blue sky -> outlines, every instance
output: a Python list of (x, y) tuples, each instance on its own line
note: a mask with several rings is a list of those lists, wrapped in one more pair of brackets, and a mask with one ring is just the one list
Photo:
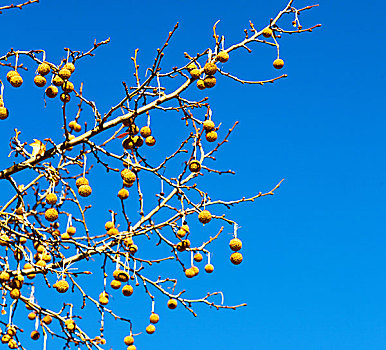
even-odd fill
[[(246, 86), (224, 78), (208, 93), (215, 121), (223, 123), (221, 135), (238, 120), (238, 127), (218, 158), (218, 168), (237, 170), (236, 176), (208, 177), (206, 185), (213, 197), (232, 199), (272, 189), (283, 177), (284, 182), (274, 197), (262, 198), (251, 204), (234, 208), (229, 214), (240, 223), (239, 237), (243, 240), (244, 262), (236, 268), (229, 263), (229, 227), (214, 245), (215, 274), (185, 282), (180, 271), (176, 273), (196, 297), (209, 291), (223, 290), (228, 304), (248, 303), (248, 307), (234, 311), (218, 311), (199, 306), (197, 319), (181, 308), (172, 312), (165, 307), (166, 299), (161, 296), (156, 308), (161, 318), (154, 335), (137, 337), (137, 349), (229, 349), (240, 348), (248, 350), (378, 350), (386, 347), (385, 216), (386, 205), (385, 118), (385, 30), (383, 22), (386, 5), (381, 1), (323, 1), (320, 7), (301, 15), (305, 27), (322, 22), (322, 28), (300, 35), (284, 36), (281, 40), (281, 55), (286, 64), (283, 72), (290, 76), (272, 85)], [(94, 40), (112, 39), (110, 44), (97, 50), (95, 57), (82, 60), (77, 67), (75, 83), (84, 82), (84, 92), (104, 112), (123, 96), (122, 79), (133, 85), (131, 56), (138, 47), (141, 73), (152, 63), (154, 53), (178, 20), (180, 27), (166, 52), (164, 69), (185, 63), (184, 51), (194, 54), (212, 46), (212, 25), (220, 19), (218, 27), (228, 46), (241, 39), (250, 19), (260, 29), (285, 5), (287, 1), (226, 1), (215, 3), (199, 0), (194, 2), (180, 1), (68, 1), (64, 2), (41, 0), (40, 4), (6, 12), (1, 17), (3, 32), (1, 43), (2, 54), (11, 49), (45, 49), (50, 60), (59, 61), (64, 55), (63, 47), (81, 50), (90, 48)], [(3, 144), (0, 154), (2, 167), (8, 166), (8, 140), (16, 126), (27, 141), (52, 135), (60, 137), (61, 112), (59, 103), (50, 101), (45, 109), (41, 91), (32, 86), (33, 70), (25, 74), (25, 84), (18, 90), (8, 88), (4, 91), (11, 117), (2, 123), (0, 134)], [(254, 45), (252, 54), (237, 52), (225, 66), (236, 75), (250, 80), (270, 78), (278, 74), (272, 66), (275, 50)], [(171, 147), (170, 134), (177, 135), (181, 123), (179, 114), (155, 114), (154, 123), (159, 157)], [(92, 225), (100, 228), (107, 219), (105, 196), (108, 191), (114, 199), (118, 184), (107, 183), (103, 172), (95, 171), (95, 201)], [(121, 308), (136, 321), (140, 332), (146, 326), (149, 304), (139, 295)], [(117, 322), (106, 331), (109, 341), (106, 348), (123, 348), (121, 340), (127, 331)], [(295, 0), (294, 6), (301, 7), (314, 3), (303, 0)], [(0, 70), (0, 79), (5, 80), (5, 68)], [(204, 96), (194, 90), (191, 96)]]

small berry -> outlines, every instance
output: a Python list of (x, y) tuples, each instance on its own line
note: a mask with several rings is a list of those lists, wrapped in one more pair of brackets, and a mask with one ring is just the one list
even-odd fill
[(212, 217), (211, 213), (207, 210), (204, 210), (199, 213), (198, 218), (201, 223), (206, 224), (210, 222), (212, 218)]
[(186, 231), (181, 228), (181, 230), (180, 228), (177, 232), (177, 236), (181, 238), (182, 238), (186, 235)]
[(102, 292), (99, 296), (99, 303), (103, 305), (107, 305), (109, 301), (108, 294), (106, 292)]
[(240, 239), (236, 238), (235, 238), (230, 241), (229, 245), (232, 251), (239, 251), (242, 247), (242, 241)]
[(36, 313), (34, 312), (30, 312), (28, 315), (28, 319), (31, 320), (35, 320), (36, 318)]
[(65, 93), (61, 93), (60, 96), (60, 100), (65, 103), (67, 103), (71, 100), (71, 96), (69, 94)]
[(129, 191), (127, 189), (123, 188), (120, 191), (119, 189), (118, 196), (121, 200), (127, 199), (129, 196)]
[(110, 284), (111, 287), (116, 290), (120, 288), (121, 286), (121, 282), (116, 280), (112, 280)]
[(133, 287), (130, 285), (126, 285), (122, 288), (122, 292), (124, 296), (131, 296), (133, 293)]
[(70, 332), (73, 332), (75, 330), (76, 326), (75, 321), (73, 319), (69, 319), (65, 321), (65, 325), (66, 329)]
[(53, 79), (52, 80), (52, 84), (56, 86), (62, 86), (64, 84), (64, 80), (58, 75), (55, 75)]
[(46, 324), (47, 325), (51, 324), (52, 322), (52, 317), (49, 315), (47, 315), (43, 317), (42, 322)]
[(46, 202), (51, 205), (57, 204), (56, 203), (58, 199), (56, 194), (54, 193), (49, 193), (46, 197)]
[(16, 75), (20, 75), (19, 74), (17, 71), (13, 70), (11, 71), (9, 71), (6, 76), (7, 81), (10, 82), (11, 78)]
[(150, 322), (153, 324), (155, 324), (159, 322), (159, 315), (155, 313), (152, 313), (150, 316)]
[(71, 74), (75, 71), (75, 67), (73, 63), (67, 62), (69, 63), (66, 63), (63, 67), (63, 68), (68, 70), (72, 73)]
[(22, 77), (18, 74), (17, 75), (13, 75), (10, 80), (10, 84), (14, 87), (16, 88), (21, 86), (23, 82), (23, 81)]
[(127, 282), (129, 279), (129, 275), (126, 271), (118, 269), (113, 272), (113, 278), (118, 281), (123, 282)]
[(230, 259), (233, 264), (238, 265), (242, 262), (243, 258), (242, 254), (237, 252), (236, 252), (232, 254), (231, 255)]
[(130, 244), (129, 251), (133, 256), (138, 250), (138, 249), (137, 245), (133, 244), (131, 246)]
[(44, 77), (40, 75), (36, 75), (34, 78), (34, 82), (37, 87), (41, 87), (45, 86), (47, 82), (45, 77)]
[(147, 137), (146, 137), (145, 141), (146, 145), (150, 146), (154, 146), (156, 142), (155, 138), (153, 136), (149, 136)]
[(274, 60), (273, 64), (274, 68), (279, 69), (283, 68), (284, 66), (284, 61), (281, 59), (277, 59), (275, 60)]
[(68, 81), (66, 81), (62, 86), (62, 88), (65, 93), (69, 93), (73, 91), (74, 89), (74, 84), (72, 82)]
[(16, 288), (15, 288), (13, 289), (12, 289), (10, 293), (10, 297), (13, 299), (19, 299), (21, 295), (20, 290)]
[(134, 338), (131, 336), (127, 336), (124, 338), (124, 342), (126, 346), (127, 345), (129, 346), (134, 344)]
[(89, 181), (86, 178), (82, 177), (80, 179), (79, 177), (76, 181), (76, 185), (78, 188), (83, 185), (89, 185)]
[(262, 33), (262, 34), (265, 38), (269, 38), (271, 37), (273, 33), (271, 29), (269, 28), (265, 28)]
[(216, 84), (216, 78), (214, 76), (210, 75), (209, 75), (207, 76), (206, 76), (204, 80), (204, 84), (206, 88), (211, 88), (215, 86)]
[(196, 84), (198, 89), (203, 90), (206, 88), (204, 81), (205, 80), (199, 79)]
[(217, 140), (218, 136), (216, 131), (213, 130), (206, 133), (206, 140), (209, 142), (215, 142)]
[(123, 180), (129, 183), (131, 183), (135, 182), (136, 178), (136, 175), (132, 171), (128, 169), (125, 169), (121, 171), (121, 176)]
[(50, 65), (44, 62), (42, 63), (38, 66), (37, 70), (40, 75), (44, 76), (50, 73), (51, 67), (50, 69)]
[(44, 268), (45, 266), (46, 268), (47, 263), (43, 260), (41, 259), (36, 262), (36, 266)]
[(108, 230), (112, 228), (114, 228), (114, 223), (111, 221), (109, 221), (105, 223), (105, 229)]
[(70, 70), (66, 69), (67, 68), (63, 68), (59, 71), (58, 75), (64, 80), (66, 80), (70, 78), (71, 74)]
[(151, 135), (151, 131), (150, 127), (146, 126), (142, 127), (140, 131), (140, 135), (145, 138), (146, 138)]
[(197, 160), (192, 160), (189, 164), (189, 170), (192, 172), (196, 173), (200, 171), (201, 169), (201, 163)]
[(214, 122), (211, 120), (205, 120), (203, 124), (203, 126), (204, 130), (208, 132), (214, 130), (215, 126)]
[(40, 337), (40, 333), (37, 331), (32, 331), (30, 335), (31, 339), (34, 340), (38, 340)]
[(206, 269), (204, 270), (208, 273), (212, 273), (214, 270), (214, 266), (211, 264), (207, 264), (204, 269)]
[(155, 326), (152, 324), (148, 325), (146, 328), (146, 332), (149, 334), (153, 334), (155, 331)]
[(193, 269), (191, 268), (189, 268), (185, 270), (185, 275), (187, 278), (191, 278), (195, 276), (195, 273)]
[(203, 259), (202, 255), (198, 252), (194, 255), (194, 260), (197, 262), (201, 262)]
[(201, 73), (199, 69), (192, 69), (190, 72), (191, 77), (192, 79), (196, 79), (200, 78)]
[(108, 235), (111, 236), (117, 235), (119, 234), (119, 230), (114, 227), (114, 228), (109, 229), (107, 232)]
[(217, 67), (215, 63), (209, 62), (207, 63), (206, 63), (204, 67), (204, 71), (206, 75), (214, 75), (217, 71)]
[(193, 270), (194, 274), (194, 276), (197, 276), (199, 273), (199, 268), (196, 266), (192, 266), (191, 269)]
[(58, 88), (56, 86), (50, 85), (50, 86), (46, 88), (45, 92), (47, 96), (47, 97), (51, 98), (55, 98), (57, 96), (58, 92)]
[(65, 280), (60, 280), (56, 282), (54, 286), (59, 293), (64, 293), (68, 291), (69, 287), (69, 285), (67, 281)]
[(177, 300), (175, 299), (169, 299), (167, 305), (169, 309), (176, 309), (176, 308), (178, 304)]
[(79, 195), (83, 197), (87, 197), (91, 195), (92, 191), (91, 187), (88, 185), (83, 185), (79, 187), (78, 190)]
[(222, 63), (224, 63), (228, 61), (229, 59), (229, 54), (225, 51), (221, 51), (217, 56), (217, 60)]
[(189, 71), (190, 71), (197, 68), (196, 64), (193, 62), (192, 62), (185, 68)]
[(0, 107), (0, 118), (1, 120), (5, 120), (7, 117), (8, 119), (9, 113), (8, 109), (4, 107)]
[(58, 216), (58, 211), (54, 208), (50, 208), (46, 210), (45, 215), (45, 219), (51, 222), (57, 220)]

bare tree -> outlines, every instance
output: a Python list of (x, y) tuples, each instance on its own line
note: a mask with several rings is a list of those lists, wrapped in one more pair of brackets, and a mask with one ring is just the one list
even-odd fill
[[(59, 62), (48, 61), (45, 50), (11, 50), (0, 57), (0, 66), (7, 69), (7, 81), (1, 82), (0, 119), (13, 118), (12, 109), (4, 96), (5, 90), (22, 86), (24, 69), (36, 69), (35, 86), (45, 89), (45, 100), (60, 98), (63, 138), (28, 141), (22, 139), (21, 132), (17, 130), (9, 143), (15, 162), (0, 172), (0, 179), (7, 181), (14, 191), (13, 197), (2, 201), (0, 216), (2, 253), (0, 257), (3, 325), (1, 340), (11, 348), (28, 348), (26, 336), (21, 336), (21, 326), (14, 320), (17, 313), (25, 314), (36, 323), (30, 335), (33, 341), (43, 337), (45, 346), (49, 335), (62, 340), (65, 347), (72, 345), (101, 349), (105, 343), (104, 332), (106, 318), (128, 323), (130, 331), (123, 340), (130, 350), (136, 349), (133, 338), (145, 330), (139, 329), (119, 311), (109, 307), (109, 295), (116, 293), (122, 298), (130, 297), (142, 285), (151, 302), (150, 317), (146, 333), (154, 333), (159, 317), (156, 311), (156, 296), (166, 295), (169, 310), (181, 306), (196, 316), (193, 305), (200, 303), (219, 309), (235, 309), (247, 304), (225, 305), (222, 301), (222, 293), (206, 291), (195, 299), (185, 297), (184, 282), (173, 277), (166, 268), (158, 278), (151, 278), (152, 266), (172, 260), (190, 279), (198, 275), (200, 261), (204, 271), (209, 274), (215, 269), (211, 261), (211, 243), (218, 238), (225, 226), (231, 226), (234, 236), (230, 242), (230, 261), (237, 266), (242, 262), (242, 242), (237, 236), (238, 222), (227, 215), (227, 209), (240, 203), (251, 202), (260, 197), (273, 195), (282, 181), (266, 192), (230, 201), (212, 198), (205, 187), (205, 175), (210, 174), (234, 174), (232, 170), (221, 170), (213, 166), (216, 154), (228, 140), (237, 123), (233, 125), (222, 139), (218, 139), (219, 120), (212, 120), (212, 111), (207, 97), (197, 100), (189, 99), (189, 91), (197, 88), (201, 90), (213, 88), (219, 76), (244, 84), (263, 85), (285, 78), (285, 74), (261, 81), (248, 81), (226, 70), (226, 63), (239, 48), (252, 53), (251, 44), (270, 45), (275, 52), (273, 66), (279, 70), (285, 66), (279, 51), (281, 35), (308, 32), (321, 25), (303, 28), (298, 17), (301, 13), (318, 5), (295, 8), (292, 0), (265, 26), (258, 28), (251, 22), (243, 40), (224, 48), (224, 37), (219, 34), (215, 23), (213, 27), (213, 46), (194, 56), (185, 52), (186, 64), (164, 72), (161, 67), (165, 51), (178, 27), (178, 22), (169, 34), (163, 46), (157, 49), (152, 66), (147, 68), (145, 77), (139, 76), (137, 50), (132, 57), (136, 84), (132, 87), (123, 82), (123, 97), (105, 113), (97, 107), (97, 103), (86, 96), (82, 85), (75, 87), (71, 80), (79, 61), (93, 56), (98, 48), (109, 43), (109, 39), (96, 43), (88, 51), (76, 51), (65, 47), (66, 56)], [(143, 150), (156, 144), (156, 136), (151, 127), (151, 114), (158, 110), (178, 113), (189, 132), (174, 152), (163, 156), (159, 165), (154, 163)], [(123, 182), (117, 195), (122, 209), (116, 212), (106, 203), (108, 218), (102, 231), (94, 232), (89, 227), (92, 200), (93, 170), (95, 166), (104, 168), (110, 177)], [(206, 226), (215, 221), (223, 224), (216, 234), (206, 238), (198, 245), (191, 244), (189, 238), (195, 234), (188, 224), (197, 221)], [(162, 258), (148, 258), (141, 256), (141, 245), (137, 243), (142, 235), (170, 252)], [(90, 335), (82, 327), (82, 317), (89, 308), (94, 308), (100, 316), (100, 328)], [(68, 299), (58, 299), (59, 309), (49, 309), (38, 296), (41, 289), (49, 290), (54, 299), (63, 292)], [(159, 183), (155, 206), (142, 192), (148, 182)], [(94, 276), (100, 277), (100, 290), (91, 292), (83, 281)], [(138, 198), (138, 213), (125, 204), (129, 194)], [(0, 11), (23, 7), (39, 1), (32, 0), (21, 4), (0, 7)], [(78, 106), (76, 115), (71, 117), (66, 108), (74, 99)], [(290, 26), (278, 23), (286, 15), (290, 15)], [(178, 87), (170, 90), (168, 80), (178, 81)], [(102, 267), (101, 273), (93, 267), (99, 260)], [(92, 117), (84, 116), (83, 109), (90, 109)], [(81, 307), (74, 306), (75, 297), (81, 300)], [(17, 176), (22, 173), (22, 180), (17, 181)]]

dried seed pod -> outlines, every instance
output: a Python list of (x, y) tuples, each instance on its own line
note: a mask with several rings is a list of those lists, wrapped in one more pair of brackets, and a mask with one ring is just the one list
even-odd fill
[(121, 176), (123, 180), (129, 183), (131, 183), (135, 182), (136, 178), (136, 177), (135, 173), (128, 169), (123, 169), (121, 172)]
[(199, 79), (196, 84), (198, 89), (203, 90), (206, 88), (204, 81), (205, 80)]
[(88, 185), (82, 185), (78, 188), (78, 192), (80, 196), (85, 197), (86, 197), (90, 196), (92, 192), (92, 188)]
[(151, 131), (150, 127), (146, 126), (142, 127), (140, 131), (140, 135), (145, 138), (146, 138), (151, 135)]
[(46, 200), (47, 204), (53, 205), (56, 204), (58, 199), (56, 194), (54, 193), (50, 193), (46, 196)]
[(58, 216), (58, 211), (54, 208), (50, 208), (45, 211), (45, 219), (48, 221), (52, 222), (56, 220), (57, 220)]
[(204, 84), (206, 88), (211, 88), (215, 86), (216, 84), (216, 78), (214, 76), (210, 75), (209, 75), (207, 76), (206, 76), (204, 80)]
[(221, 51), (217, 56), (217, 60), (222, 63), (224, 63), (228, 61), (229, 59), (229, 54), (225, 51)]
[(201, 71), (198, 69), (192, 69), (190, 72), (191, 78), (194, 79), (199, 79), (201, 74)]
[(208, 132), (214, 130), (215, 126), (214, 122), (211, 120), (205, 120), (203, 124), (203, 126), (204, 130)]
[(189, 268), (185, 270), (185, 275), (187, 278), (191, 278), (195, 276), (195, 273), (193, 269), (191, 268)]
[(175, 299), (169, 299), (167, 305), (169, 309), (176, 309), (176, 308), (178, 304), (177, 300)]
[(16, 288), (15, 288), (13, 289), (12, 289), (10, 293), (10, 297), (13, 299), (19, 299), (21, 295), (20, 290)]
[(231, 240), (229, 244), (231, 250), (235, 251), (239, 251), (242, 247), (242, 241), (240, 239), (236, 238), (235, 238)]
[(201, 223), (206, 224), (210, 222), (212, 218), (212, 217), (211, 213), (207, 210), (204, 210), (199, 213), (198, 218)]
[(23, 81), (22, 77), (18, 74), (17, 75), (13, 75), (10, 80), (10, 84), (14, 87), (16, 88), (21, 86), (23, 82)]
[(47, 82), (46, 78), (40, 75), (36, 75), (34, 78), (34, 82), (37, 87), (43, 87), (45, 86)]
[(283, 60), (278, 58), (279, 59), (274, 60), (273, 64), (274, 68), (279, 69), (283, 68), (284, 66), (284, 62)]
[(212, 273), (214, 270), (214, 266), (211, 264), (207, 264), (204, 269), (206, 269), (204, 270), (208, 273)]
[(217, 68), (216, 64), (212, 62), (207, 62), (209, 63), (206, 63), (204, 67), (204, 71), (206, 75), (213, 75), (217, 72)]
[(133, 287), (130, 285), (126, 285), (122, 288), (122, 292), (124, 296), (131, 296), (133, 293)]
[(30, 335), (30, 336), (32, 340), (38, 340), (40, 338), (40, 334), (39, 332), (35, 330), (36, 331), (32, 331)]
[(192, 160), (189, 164), (189, 170), (192, 172), (196, 173), (200, 171), (201, 169), (201, 163), (197, 160)]
[(43, 317), (42, 322), (46, 324), (47, 325), (51, 324), (52, 322), (52, 317), (49, 315), (47, 315)]
[(65, 321), (65, 325), (66, 329), (70, 332), (73, 332), (75, 330), (76, 326), (76, 324), (74, 320), (73, 319), (69, 319)]
[(4, 107), (0, 107), (0, 118), (1, 120), (5, 120), (7, 117), (8, 119), (9, 113), (8, 109)]
[(70, 81), (66, 81), (62, 86), (62, 90), (66, 93), (69, 93), (73, 91), (74, 89), (74, 84), (71, 82)]
[(110, 284), (111, 287), (116, 290), (120, 288), (121, 286), (121, 282), (116, 280), (112, 280)]
[(67, 103), (71, 100), (71, 96), (69, 94), (65, 93), (61, 93), (60, 96), (60, 100), (65, 103)]
[(42, 63), (38, 66), (37, 71), (40, 75), (45, 76), (45, 75), (49, 74), (51, 69), (49, 64), (45, 62)]
[(66, 69), (67, 68), (63, 68), (59, 71), (58, 75), (64, 80), (66, 80), (70, 78), (71, 74), (70, 70)]
[(76, 231), (76, 228), (72, 226), (69, 226), (66, 231), (67, 234), (71, 236), (75, 235)]
[(127, 336), (124, 338), (124, 342), (126, 346), (127, 345), (129, 346), (134, 344), (134, 338), (131, 336)]
[(155, 324), (159, 322), (159, 315), (155, 313), (152, 313), (150, 316), (150, 322), (153, 324)]
[(231, 255), (230, 259), (233, 264), (238, 265), (243, 261), (243, 257), (241, 253), (237, 252), (236, 252), (232, 254)]
[(206, 133), (206, 140), (209, 142), (215, 142), (217, 140), (218, 136), (216, 131), (213, 130)]
[(127, 199), (129, 196), (129, 191), (127, 189), (123, 188), (121, 189), (120, 189), (117, 196), (122, 200)]
[(56, 87), (57, 86), (51, 85), (46, 88), (45, 92), (47, 96), (47, 97), (51, 98), (55, 98), (57, 96), (58, 92), (58, 88)]
[(198, 252), (194, 255), (194, 261), (199, 262), (201, 262), (203, 259), (202, 255)]
[(54, 288), (60, 293), (64, 293), (68, 291), (69, 287), (69, 285), (67, 281), (62, 279), (62, 280), (57, 281), (54, 285)]
[(82, 178), (78, 178), (76, 181), (76, 185), (78, 188), (83, 185), (89, 185), (89, 181), (84, 177), (80, 177)]
[(57, 76), (56, 74), (52, 80), (52, 84), (58, 87), (62, 86), (64, 84), (64, 80), (58, 75)]
[(146, 327), (146, 331), (148, 334), (152, 334), (154, 333), (156, 328), (155, 327), (153, 324), (151, 324)]
[(197, 68), (196, 64), (193, 62), (189, 64), (186, 68), (189, 72), (190, 71)]
[(107, 230), (111, 230), (109, 229), (114, 228), (114, 223), (111, 221), (109, 221), (105, 223), (105, 229)]
[(156, 142), (155, 138), (153, 136), (149, 136), (147, 137), (146, 137), (145, 141), (146, 145), (150, 146), (154, 146)]
[(75, 67), (73, 63), (69, 62), (67, 62), (63, 67), (63, 68), (68, 70), (72, 73), (71, 74), (75, 71)]
[(13, 70), (11, 71), (9, 71), (6, 76), (7, 81), (10, 83), (11, 78), (16, 75), (20, 75), (19, 74), (17, 71)]

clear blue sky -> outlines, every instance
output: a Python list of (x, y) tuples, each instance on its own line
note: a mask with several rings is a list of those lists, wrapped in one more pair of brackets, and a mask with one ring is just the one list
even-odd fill
[[(141, 336), (135, 341), (139, 349), (169, 349), (322, 350), (378, 350), (386, 347), (385, 213), (386, 207), (385, 116), (385, 38), (384, 16), (386, 6), (383, 1), (323, 1), (320, 7), (302, 15), (304, 26), (322, 23), (323, 27), (310, 33), (282, 37), (281, 52), (288, 78), (269, 86), (245, 86), (226, 79), (219, 79), (217, 87), (208, 92), (215, 122), (223, 122), (222, 134), (237, 120), (241, 122), (218, 160), (219, 168), (232, 168), (238, 172), (235, 176), (208, 179), (207, 185), (214, 195), (227, 199), (269, 190), (282, 178), (286, 179), (275, 196), (233, 209), (230, 214), (242, 225), (238, 235), (243, 241), (244, 262), (236, 268), (229, 263), (228, 228), (215, 245), (214, 263), (215, 273), (185, 283), (194, 296), (204, 295), (208, 290), (224, 290), (226, 304), (248, 302), (248, 307), (236, 311), (218, 311), (198, 306), (199, 317), (195, 318), (181, 308), (172, 312), (165, 307), (166, 299), (160, 296), (156, 309), (162, 318), (153, 336)], [(194, 54), (212, 46), (212, 25), (220, 18), (219, 30), (226, 36), (225, 46), (241, 39), (250, 19), (260, 29), (286, 4), (285, 0), (263, 1), (141, 1), (55, 1), (41, 0), (40, 4), (28, 7), (21, 11), (13, 10), (1, 15), (2, 26), (1, 53), (14, 49), (45, 49), (49, 59), (58, 61), (63, 55), (63, 47), (82, 50), (88, 49), (94, 41), (111, 37), (111, 45), (98, 49), (96, 57), (83, 60), (77, 68), (75, 83), (84, 82), (84, 93), (104, 111), (123, 96), (121, 80), (133, 84), (131, 55), (138, 47), (141, 69), (151, 64), (155, 49), (161, 45), (176, 22), (180, 22), (180, 28), (166, 52), (165, 69), (184, 63), (183, 51)], [(3, 143), (0, 153), (2, 167), (8, 165), (8, 140), (15, 127), (23, 131), (23, 137), (28, 141), (53, 135), (61, 122), (60, 105), (51, 101), (45, 110), (40, 90), (31, 86), (33, 72), (28, 72), (21, 90), (7, 88), (5, 94), (11, 114), (0, 130)], [(231, 57), (226, 69), (245, 79), (267, 79), (278, 74), (272, 67), (275, 51), (255, 45), (253, 54), (241, 52)], [(149, 307), (140, 291), (136, 298), (122, 306), (122, 312), (136, 321), (140, 332), (146, 325)], [(160, 153), (167, 149), (173, 123), (182, 123), (177, 115), (157, 114), (155, 125)], [(96, 198), (94, 225), (100, 228), (107, 219), (102, 172), (94, 178)], [(105, 332), (110, 340), (106, 348), (122, 349), (121, 340), (127, 331), (118, 323)], [(296, 0), (294, 5), (300, 7), (314, 3)], [(118, 184), (108, 184), (112, 188), (111, 197), (115, 197)], [(0, 78), (4, 80), (6, 71), (0, 69)], [(55, 348), (51, 340), (47, 349)], [(119, 208), (118, 201), (110, 205)], [(41, 344), (29, 348), (41, 348)]]

